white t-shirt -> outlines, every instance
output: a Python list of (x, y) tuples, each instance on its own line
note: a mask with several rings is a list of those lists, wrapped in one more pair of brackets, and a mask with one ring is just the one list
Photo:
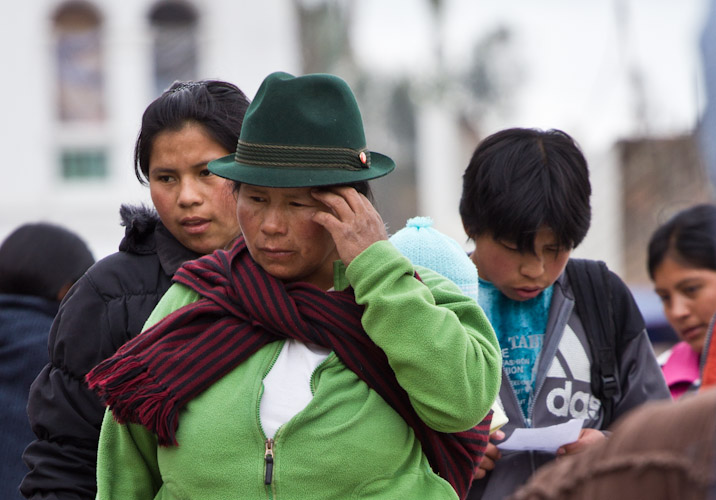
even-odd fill
[(297, 340), (289, 339), (285, 343), (278, 357), (263, 382), (264, 390), (260, 404), (260, 414), (261, 426), (267, 437), (273, 437), (280, 426), (287, 422), (310, 402), (313, 396), (310, 385), (311, 377), (318, 365), (330, 354), (331, 350), (312, 344), (306, 344)]

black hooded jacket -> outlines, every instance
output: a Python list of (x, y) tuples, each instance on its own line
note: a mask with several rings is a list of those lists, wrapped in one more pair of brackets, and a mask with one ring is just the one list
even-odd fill
[(83, 377), (97, 364), (112, 355), (121, 345), (138, 334), (155, 306), (170, 285), (173, 274), (183, 262), (200, 256), (180, 244), (161, 223), (155, 211), (144, 207), (133, 207), (122, 205), (120, 212), (126, 231), (118, 252), (99, 261), (75, 284), (63, 301), (52, 326), (49, 338), (50, 363), (41, 371), (30, 389), (28, 412), (31, 426), (37, 438), (25, 450), (23, 458), (29, 469), (20, 487), (22, 495), (31, 499), (94, 499), (96, 491), (96, 469), (97, 447), (105, 407), (87, 387)]

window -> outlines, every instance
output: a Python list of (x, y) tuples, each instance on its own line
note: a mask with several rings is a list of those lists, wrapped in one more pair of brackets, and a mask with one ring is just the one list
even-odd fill
[(156, 4), (150, 14), (150, 23), (152, 27), (153, 47), (154, 85), (156, 95), (160, 94), (165, 90), (176, 80), (191, 80), (197, 78), (197, 15), (193, 7), (183, 2), (170, 0)]
[(108, 173), (106, 153), (102, 150), (66, 150), (61, 152), (61, 159), (62, 177), (67, 180), (96, 179), (102, 179), (106, 178)]
[(68, 2), (58, 8), (54, 17), (55, 51), (57, 78), (57, 99), (59, 119), (64, 122), (83, 121), (88, 122), (104, 120), (101, 33), (101, 19), (96, 9), (86, 2)]

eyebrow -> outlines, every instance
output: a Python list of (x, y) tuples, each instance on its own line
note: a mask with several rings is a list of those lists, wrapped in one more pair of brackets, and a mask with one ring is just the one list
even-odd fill
[[(679, 289), (695, 282), (700, 282), (701, 278), (696, 276), (692, 277), (685, 278), (679, 281), (675, 284), (673, 288)], [(668, 293), (668, 289), (662, 288), (654, 288), (654, 290), (657, 294), (660, 292), (664, 293)]]
[(679, 287), (684, 286), (690, 284), (694, 282), (700, 282), (702, 277), (694, 276), (692, 277), (685, 278), (676, 283), (676, 287)]
[[(286, 199), (291, 200), (308, 200), (317, 201), (310, 195), (310, 191), (300, 193), (283, 195)], [(250, 192), (256, 194), (266, 194), (269, 189), (262, 186), (257, 186), (253, 185), (245, 184), (246, 189)]]
[[(165, 166), (159, 166), (152, 169), (150, 166), (150, 175), (153, 173), (173, 173), (178, 171), (179, 169), (175, 167)], [(194, 164), (189, 167), (190, 170), (196, 170), (201, 168), (206, 167), (211, 160), (207, 160), (205, 161), (201, 161)]]

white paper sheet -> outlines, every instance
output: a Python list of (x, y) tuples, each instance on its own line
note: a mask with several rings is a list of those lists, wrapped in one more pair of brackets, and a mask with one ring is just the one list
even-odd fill
[(519, 451), (528, 450), (534, 450), (554, 452), (560, 447), (565, 444), (571, 443), (576, 441), (582, 428), (584, 419), (573, 419), (565, 423), (547, 427), (537, 428), (521, 428), (515, 429), (511, 436), (503, 442), (495, 443), (499, 449)]

